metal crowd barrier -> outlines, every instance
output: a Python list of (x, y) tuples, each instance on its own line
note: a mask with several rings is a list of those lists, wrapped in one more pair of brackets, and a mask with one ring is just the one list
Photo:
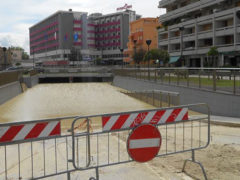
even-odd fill
[(180, 105), (180, 94), (176, 92), (165, 91), (159, 90), (147, 90), (143, 91), (120, 91), (123, 93), (127, 95), (135, 98), (140, 100), (157, 107), (167, 107), (176, 106)]
[(76, 117), (70, 117), (27, 122), (9, 123), (0, 125), (0, 151), (1, 155), (0, 160), (0, 179), (40, 179), (62, 174), (67, 174), (66, 179), (71, 179), (71, 173), (75, 171), (83, 171), (93, 169), (96, 171), (96, 177), (90, 177), (90, 180), (99, 180), (99, 168), (126, 163), (134, 161), (129, 154), (128, 146), (126, 146), (130, 136), (134, 130), (143, 125), (152, 125), (160, 132), (161, 136), (160, 150), (157, 153), (156, 157), (160, 157), (179, 153), (192, 152), (192, 159), (185, 161), (183, 171), (185, 171), (185, 166), (187, 162), (192, 162), (200, 165), (205, 179), (207, 178), (203, 165), (195, 160), (195, 151), (205, 148), (210, 144), (210, 112), (207, 104), (192, 104), (194, 105), (179, 106), (167, 108), (161, 108), (149, 110), (118, 113)]
[(0, 124), (0, 180), (15, 179), (39, 179), (67, 173), (75, 170), (68, 161), (71, 156), (71, 134), (67, 131), (70, 127), (72, 122), (76, 117), (65, 117), (61, 118), (21, 122)]

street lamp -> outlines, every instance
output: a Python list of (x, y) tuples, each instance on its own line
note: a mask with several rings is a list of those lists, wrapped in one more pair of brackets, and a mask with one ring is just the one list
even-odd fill
[[(134, 46), (134, 56), (136, 53), (136, 46), (137, 40), (135, 39), (133, 40)], [(136, 67), (136, 60), (134, 58), (135, 64)]]
[(152, 41), (148, 39), (147, 41), (146, 39), (146, 43), (148, 47), (148, 58), (147, 56), (148, 60), (148, 78), (150, 81), (150, 69), (149, 68), (150, 64), (149, 60), (150, 62), (149, 55), (149, 46), (150, 46)]
[(124, 49), (122, 48), (118, 49), (120, 50), (122, 59), (122, 69), (124, 64), (123, 53)]
[(135, 39), (133, 40), (134, 46), (134, 52), (133, 56), (135, 67), (136, 69), (137, 67), (136, 61), (134, 57), (136, 54), (136, 46), (137, 40)]
[(7, 61), (6, 54), (7, 48), (5, 47), (1, 48), (3, 49), (4, 61), (4, 69), (6, 69), (7, 65)]
[(34, 52), (34, 46), (33, 48), (33, 70), (35, 65)]

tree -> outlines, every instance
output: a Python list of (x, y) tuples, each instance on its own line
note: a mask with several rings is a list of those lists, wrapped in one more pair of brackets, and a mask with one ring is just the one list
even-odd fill
[(23, 51), (25, 50), (21, 47), (17, 46), (15, 47), (16, 46), (11, 46), (10, 49), (13, 50), (19, 50)]
[(211, 47), (207, 54), (208, 56), (212, 57), (213, 61), (213, 66), (216, 67), (217, 65), (218, 57), (219, 53), (217, 47), (213, 47), (215, 46)]
[(96, 66), (97, 65), (101, 65), (102, 63), (102, 59), (98, 57), (95, 61)]
[(137, 63), (138, 65), (142, 60), (143, 62), (144, 57), (146, 53), (146, 51), (142, 49), (140, 49), (133, 54), (133, 58), (136, 64)]
[(153, 55), (151, 51), (147, 52), (144, 56), (144, 61), (149, 61), (154, 58), (153, 57), (152, 55)]
[(25, 52), (23, 52), (22, 55), (22, 59), (24, 60), (28, 60), (29, 59), (29, 55)]
[(159, 50), (159, 59), (161, 62), (162, 60), (164, 64), (167, 64), (169, 61), (169, 56), (170, 58), (168, 51), (164, 50)]
[(169, 53), (167, 51), (159, 49), (153, 49), (149, 51), (150, 52), (146, 54), (144, 58), (145, 62), (146, 61), (149, 59), (155, 60), (159, 60), (159, 64), (162, 60), (163, 64), (167, 64), (169, 60)]
[(19, 62), (18, 62), (14, 65), (19, 66), (22, 64)]
[(8, 48), (11, 50), (15, 50), (22, 51), (22, 59), (25, 60), (29, 59), (29, 56), (27, 52), (25, 52), (25, 51), (22, 47), (16, 46), (12, 46)]

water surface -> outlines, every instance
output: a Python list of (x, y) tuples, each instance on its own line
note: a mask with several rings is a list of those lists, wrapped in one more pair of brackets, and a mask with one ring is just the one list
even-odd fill
[(0, 122), (2, 123), (6, 122), (25, 121), (68, 116), (92, 115), (97, 114), (119, 112), (152, 108), (151, 106), (121, 93), (120, 93), (118, 88), (114, 87), (107, 83), (71, 83), (69, 84), (40, 84), (28, 90), (22, 94), (16, 97), (11, 100), (0, 106)]

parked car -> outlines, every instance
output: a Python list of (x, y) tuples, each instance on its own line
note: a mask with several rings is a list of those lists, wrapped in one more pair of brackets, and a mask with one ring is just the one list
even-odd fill
[(23, 70), (23, 67), (10, 67), (6, 69), (6, 71), (10, 71)]

